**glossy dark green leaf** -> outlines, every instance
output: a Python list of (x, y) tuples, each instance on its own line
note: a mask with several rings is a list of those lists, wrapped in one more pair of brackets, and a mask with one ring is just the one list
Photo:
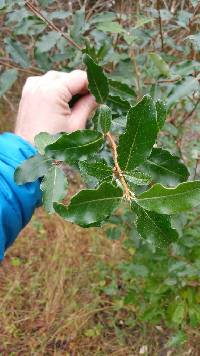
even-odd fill
[(109, 85), (111, 94), (115, 96), (119, 96), (125, 99), (132, 99), (136, 97), (136, 93), (135, 92), (128, 84), (120, 82), (121, 81), (117, 81), (110, 79), (109, 80)]
[(167, 114), (167, 109), (165, 103), (161, 100), (157, 100), (155, 104), (156, 104), (157, 117), (157, 121), (158, 131), (162, 128), (165, 122)]
[(154, 212), (145, 210), (136, 203), (132, 203), (131, 209), (136, 213), (137, 217), (136, 222), (136, 226), (137, 230), (141, 237), (147, 241), (152, 243), (159, 247), (167, 247), (170, 243), (175, 242), (178, 238), (178, 234), (176, 230), (171, 227), (170, 216), (158, 214)]
[(109, 92), (109, 87), (107, 78), (103, 72), (102, 68), (94, 62), (92, 58), (89, 55), (85, 54), (84, 57), (84, 62), (86, 65), (89, 84), (89, 89), (94, 96), (95, 96), (97, 103), (99, 103), (103, 104), (106, 100), (108, 96)]
[(53, 166), (48, 172), (43, 179), (40, 187), (43, 192), (43, 204), (46, 210), (50, 214), (54, 212), (53, 204), (54, 202), (58, 202), (60, 201), (65, 197), (68, 184), (66, 176), (60, 168), (56, 166)]
[(85, 158), (89, 155), (93, 154), (100, 150), (102, 146), (104, 140), (102, 134), (98, 132), (90, 130), (80, 130), (67, 134), (63, 134), (58, 138), (56, 142), (47, 146), (45, 150), (46, 154), (54, 159), (63, 161), (68, 162), (75, 162), (81, 159)]
[(39, 154), (35, 156), (34, 156), (23, 162), (20, 166), (16, 168), (14, 175), (15, 182), (19, 185), (21, 185), (27, 183), (32, 182), (43, 176), (47, 174), (48, 170), (51, 166), (51, 160)]
[(34, 141), (35, 145), (38, 150), (38, 152), (42, 155), (46, 154), (45, 153), (45, 148), (50, 144), (57, 140), (57, 139), (48, 133), (46, 132), (42, 132), (35, 136)]
[(115, 108), (119, 108), (124, 111), (128, 111), (130, 108), (131, 107), (129, 102), (127, 100), (123, 99), (119, 96), (115, 95), (109, 95), (107, 101), (107, 103), (112, 105)]
[(15, 82), (17, 80), (18, 74), (16, 69), (8, 69), (10, 70), (5, 70), (0, 76), (0, 97), (4, 95), (12, 86)]
[(151, 175), (153, 181), (161, 183), (165, 185), (174, 186), (182, 182), (187, 181), (188, 177), (189, 177), (189, 173), (186, 167), (180, 160), (178, 157), (172, 155), (166, 150), (159, 148), (153, 148), (152, 152), (150, 156), (144, 164), (143, 169), (147, 174)]
[(84, 227), (93, 224), (97, 222), (98, 223), (104, 220), (114, 212), (119, 205), (122, 199), (123, 191), (118, 187), (114, 186), (110, 183), (105, 182), (100, 185), (97, 189), (85, 190), (81, 191), (73, 197), (69, 206), (64, 205), (55, 203), (54, 206), (55, 211), (63, 218), (68, 221), (72, 222)]
[(82, 174), (83, 171), (83, 173), (96, 178), (98, 181), (100, 183), (104, 181), (110, 181), (112, 180), (113, 172), (111, 167), (107, 165), (106, 161), (104, 160), (100, 160), (93, 163), (90, 163), (86, 161), (83, 161), (79, 162), (79, 166)]
[(124, 176), (127, 182), (131, 184), (142, 185), (147, 185), (149, 184), (151, 180), (151, 176), (144, 174), (144, 173), (137, 170), (132, 170), (134, 171), (128, 171), (124, 172)]
[(118, 160), (120, 167), (123, 171), (130, 171), (135, 169), (139, 164), (143, 163), (150, 154), (156, 139), (158, 130), (157, 127), (157, 114), (155, 105), (152, 99), (149, 95), (145, 95), (141, 101), (136, 105), (129, 110), (127, 118), (127, 124), (125, 133), (120, 136), (119, 140), (119, 144), (117, 149), (118, 155)]
[(105, 134), (110, 130), (112, 118), (112, 113), (110, 108), (106, 105), (101, 105), (96, 111), (94, 118), (93, 116), (94, 128), (96, 130), (102, 132)]
[(147, 191), (143, 193), (138, 197), (137, 202), (139, 205), (145, 209), (156, 212), (159, 214), (174, 214), (194, 208), (200, 204), (200, 181), (192, 181), (190, 182), (185, 182), (180, 184), (174, 188), (166, 188), (160, 184), (156, 184)]

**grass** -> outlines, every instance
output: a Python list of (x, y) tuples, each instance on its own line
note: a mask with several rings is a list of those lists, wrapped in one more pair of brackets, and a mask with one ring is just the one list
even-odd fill
[[(0, 356), (29, 355), (78, 355), (82, 356), (97, 355), (112, 355), (129, 356), (142, 354), (147, 355), (198, 355), (196, 343), (194, 350), (189, 341), (183, 349), (171, 349), (166, 346), (169, 339), (170, 331), (160, 326), (148, 327), (148, 329), (139, 325), (131, 326), (126, 326), (126, 320), (134, 315), (134, 306), (123, 306), (118, 299), (110, 298), (101, 292), (101, 287), (116, 271), (117, 262), (129, 259), (128, 253), (119, 241), (114, 242), (109, 240), (98, 230), (93, 229), (85, 230), (62, 221), (57, 216), (48, 217), (40, 208), (30, 223), (9, 251), (0, 269), (0, 315), (1, 319), (0, 328)], [(196, 337), (199, 342), (199, 336), (191, 335), (191, 340)], [(193, 332), (188, 329), (188, 336)], [(102, 266), (106, 266), (107, 276), (105, 270)]]

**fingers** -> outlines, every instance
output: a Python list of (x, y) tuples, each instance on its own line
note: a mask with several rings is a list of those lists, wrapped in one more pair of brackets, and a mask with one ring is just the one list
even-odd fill
[(61, 85), (67, 90), (68, 90), (71, 96), (78, 94), (82, 94), (87, 92), (88, 90), (88, 85), (87, 74), (85, 71), (79, 70), (75, 70), (69, 73), (54, 71), (50, 71), (46, 73), (43, 77), (45, 79), (49, 81), (57, 82), (58, 85), (59, 81)]
[(71, 115), (70, 120), (71, 131), (74, 131), (78, 129), (84, 129), (87, 121), (92, 112), (96, 109), (98, 104), (96, 103), (95, 98), (90, 94), (86, 94), (88, 95), (85, 95), (80, 99), (77, 102), (73, 107), (71, 111)]
[(87, 93), (88, 89), (88, 83), (87, 74), (85, 71), (79, 70), (75, 70), (69, 73), (60, 73), (60, 79), (69, 91), (71, 95), (72, 96), (78, 94), (82, 94)]

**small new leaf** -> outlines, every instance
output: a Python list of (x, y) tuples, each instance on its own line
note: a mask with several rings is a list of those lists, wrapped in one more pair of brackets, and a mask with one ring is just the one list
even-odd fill
[(137, 199), (137, 203), (143, 208), (148, 210), (153, 211), (159, 214), (175, 214), (184, 211), (188, 210), (197, 206), (200, 204), (200, 181), (193, 181), (189, 182), (185, 182), (180, 184), (174, 188), (166, 188), (160, 184), (156, 184), (151, 188), (147, 191), (141, 194)]
[(169, 216), (165, 215), (158, 214), (154, 212), (148, 211), (144, 209), (137, 204), (133, 202), (131, 208), (135, 212), (137, 216), (136, 223), (136, 227), (138, 232), (142, 238), (151, 243), (159, 247), (167, 247), (170, 243), (175, 242), (178, 238), (178, 234), (176, 230), (171, 227), (170, 219)]
[(114, 186), (110, 183), (105, 182), (100, 185), (97, 189), (83, 190), (81, 191), (72, 198), (69, 207), (62, 204), (54, 203), (54, 208), (57, 213), (63, 218), (68, 221), (75, 223), (83, 227), (87, 227), (95, 223), (99, 223), (103, 220), (107, 219), (116, 209), (119, 205), (122, 199), (123, 195), (123, 191), (118, 187)]
[(107, 78), (103, 72), (102, 68), (94, 62), (94, 61), (89, 55), (85, 54), (84, 57), (84, 63), (86, 64), (87, 68), (87, 73), (89, 84), (89, 89), (94, 96), (95, 96), (97, 103), (99, 103), (103, 104), (106, 100), (108, 96), (109, 92), (109, 87)]
[(61, 169), (55, 166), (53, 166), (48, 172), (43, 179), (41, 185), (41, 189), (43, 192), (43, 204), (47, 212), (51, 214), (54, 212), (53, 204), (54, 202), (58, 202), (60, 201), (65, 197), (68, 184), (67, 179), (65, 175)]
[(154, 148), (150, 156), (144, 164), (143, 167), (144, 172), (151, 175), (153, 181), (158, 182), (165, 185), (174, 186), (182, 182), (187, 181), (188, 177), (189, 177), (189, 173), (186, 167), (180, 160), (178, 157), (174, 156), (169, 152), (160, 148)]
[(101, 105), (96, 111), (94, 118), (93, 116), (94, 128), (96, 130), (102, 132), (105, 134), (110, 130), (112, 118), (112, 113), (110, 108), (106, 105)]
[(15, 182), (19, 185), (25, 184), (26, 183), (33, 182), (39, 178), (45, 175), (50, 167), (51, 167), (51, 160), (44, 157), (39, 154), (35, 156), (34, 156), (23, 162), (20, 166), (16, 168), (14, 175)]
[(119, 144), (117, 149), (118, 155), (118, 160), (120, 167), (123, 171), (130, 171), (135, 169), (139, 164), (143, 163), (150, 154), (156, 139), (158, 131), (157, 124), (157, 114), (155, 105), (152, 99), (149, 95), (145, 95), (141, 101), (136, 105), (129, 110), (127, 118), (127, 124), (125, 133), (120, 136), (119, 140)]
[(50, 157), (57, 160), (73, 163), (85, 158), (89, 155), (93, 154), (100, 150), (104, 141), (101, 133), (91, 130), (80, 130), (67, 134), (63, 134), (52, 144), (48, 145), (45, 149), (45, 153)]

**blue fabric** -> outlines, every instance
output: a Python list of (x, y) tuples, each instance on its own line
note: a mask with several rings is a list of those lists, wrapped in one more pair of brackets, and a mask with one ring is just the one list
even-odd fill
[(38, 207), (41, 203), (41, 197), (40, 184), (39, 179), (35, 182), (19, 186), (14, 182), (14, 172), (17, 166), (21, 164), (23, 161), (37, 153), (36, 149), (30, 144), (17, 135), (10, 133), (5, 133), (0, 135), (0, 261), (3, 259), (5, 251), (14, 241), (21, 230), (29, 221), (36, 207)]

